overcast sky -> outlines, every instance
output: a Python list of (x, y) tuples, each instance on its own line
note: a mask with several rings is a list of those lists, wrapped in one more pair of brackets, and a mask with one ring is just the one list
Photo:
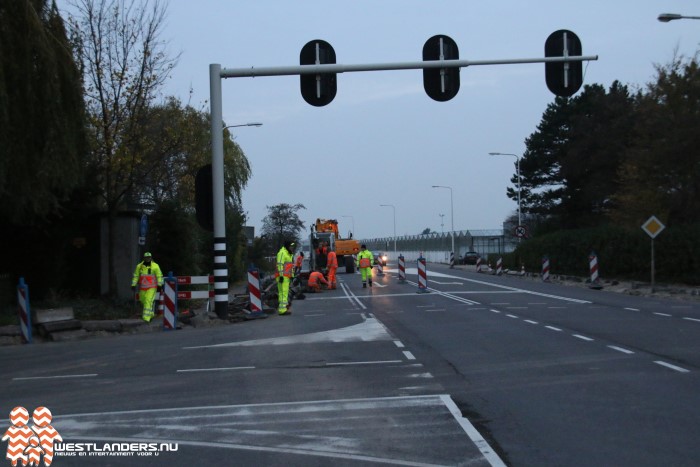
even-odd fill
[[(505, 195), (515, 168), (515, 156), (488, 156), (489, 152), (524, 154), (526, 138), (534, 132), (547, 105), (555, 99), (545, 85), (543, 64), (468, 67), (461, 70), (461, 87), (457, 96), (449, 102), (435, 102), (424, 93), (421, 70), (339, 73), (337, 97), (327, 107), (309, 106), (300, 96), (298, 76), (224, 79), (223, 84), (223, 116), (227, 125), (261, 122), (264, 126), (231, 129), (252, 165), (252, 177), (243, 195), (243, 206), (258, 235), (268, 206), (285, 203), (306, 205), (299, 215), (308, 227), (317, 217), (338, 219), (343, 233), (355, 227), (356, 239), (393, 235), (393, 209), (379, 204), (395, 205), (397, 235), (417, 234), (428, 227), (437, 232), (451, 230), (450, 190), (430, 188), (434, 185), (452, 186), (455, 230), (498, 229), (518, 205)], [(169, 53), (182, 55), (163, 93), (208, 110), (210, 63), (219, 63), (224, 68), (298, 66), (301, 47), (312, 39), (324, 39), (334, 47), (339, 65), (421, 61), (423, 43), (433, 35), (444, 34), (455, 40), (463, 60), (513, 59), (542, 57), (545, 39), (557, 29), (570, 29), (580, 37), (584, 55), (599, 55), (599, 60), (584, 64), (584, 84), (600, 83), (607, 88), (615, 79), (636, 89), (653, 80), (655, 64), (668, 64), (676, 49), (683, 55), (694, 55), (700, 41), (700, 21), (685, 19), (662, 24), (656, 18), (665, 11), (700, 17), (700, 3), (691, 0), (483, 1), (453, 0), (170, 0), (163, 38), (169, 42)]]

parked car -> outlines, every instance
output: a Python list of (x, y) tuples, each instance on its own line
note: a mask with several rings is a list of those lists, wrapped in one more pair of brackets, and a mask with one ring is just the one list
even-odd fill
[(385, 253), (377, 253), (379, 254), (374, 254), (374, 264), (376, 265), (381, 263), (382, 267), (386, 267), (388, 258), (388, 255)]
[(477, 261), (477, 260), (480, 256), (477, 252), (473, 251), (469, 251), (464, 254), (464, 255), (462, 259), (462, 264), (469, 265), (475, 265)]

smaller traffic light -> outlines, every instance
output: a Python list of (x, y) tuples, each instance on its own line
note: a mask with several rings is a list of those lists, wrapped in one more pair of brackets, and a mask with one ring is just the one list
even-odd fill
[[(335, 73), (324, 73), (322, 74), (300, 74), (300, 84), (302, 96), (307, 103), (318, 107), (327, 105), (335, 98), (337, 90), (337, 78)], [(328, 42), (321, 40), (313, 40), (304, 45), (300, 53), (300, 65), (311, 65), (336, 64), (336, 55), (334, 49)]]
[[(456, 67), (452, 68), (437, 68), (423, 69), (423, 78), (424, 88), (429, 97), (440, 102), (447, 101), (455, 97), (459, 90), (460, 84), (460, 68)], [(427, 40), (423, 47), (423, 61), (450, 60), (459, 60), (459, 52), (458, 47), (454, 40), (447, 36), (443, 35), (436, 35)]]
[[(549, 62), (545, 63), (545, 74), (547, 86), (552, 93), (558, 96), (565, 97), (569, 97), (576, 93), (580, 88), (583, 80), (582, 61), (573, 61), (571, 62)], [(558, 30), (550, 35), (545, 42), (545, 57), (582, 56), (582, 51), (581, 41), (575, 33), (567, 30)]]
[(212, 232), (214, 231), (213, 196), (212, 165), (208, 164), (198, 169), (195, 179), (195, 198), (196, 218), (201, 227), (206, 230)]

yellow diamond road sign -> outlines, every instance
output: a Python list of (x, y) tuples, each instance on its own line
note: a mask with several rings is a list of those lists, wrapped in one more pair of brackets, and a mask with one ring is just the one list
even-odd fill
[(656, 237), (661, 231), (665, 229), (665, 225), (654, 216), (652, 215), (642, 226), (642, 228), (652, 239)]

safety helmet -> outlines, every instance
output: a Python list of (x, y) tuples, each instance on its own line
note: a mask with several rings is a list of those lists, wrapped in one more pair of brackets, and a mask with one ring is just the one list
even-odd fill
[(361, 247), (362, 249), (366, 249), (367, 248), (365, 244), (362, 244)]
[(143, 256), (145, 257), (143, 258), (147, 258), (148, 256), (148, 258), (152, 257), (152, 254), (149, 252), (145, 252)]

